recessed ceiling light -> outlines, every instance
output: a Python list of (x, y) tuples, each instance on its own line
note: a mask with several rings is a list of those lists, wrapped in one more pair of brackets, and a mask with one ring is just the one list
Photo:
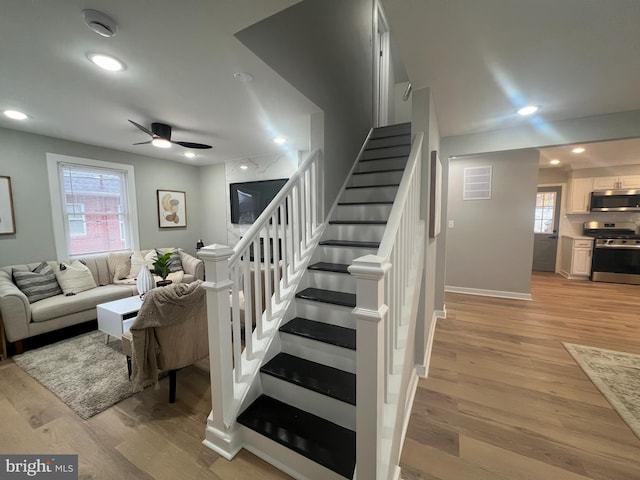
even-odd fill
[(248, 168), (248, 166), (246, 165), (242, 165), (239, 167), (243, 170), (247, 170)]
[(273, 140), (275, 143), (281, 145), (287, 142), (287, 139), (284, 137), (278, 136), (280, 137), (275, 137)]
[(22, 112), (14, 110), (6, 110), (2, 113), (9, 118), (16, 120), (24, 120), (28, 118), (28, 116)]
[(585, 148), (583, 147), (576, 147), (572, 149), (572, 153), (577, 154), (583, 153), (585, 150)]
[(233, 75), (235, 79), (240, 81), (243, 83), (248, 83), (252, 82), (254, 77), (250, 73), (242, 72), (238, 72)]
[(112, 71), (112, 72), (124, 70), (124, 64), (120, 61), (114, 57), (102, 54), (89, 54), (88, 57), (93, 63), (102, 68), (108, 71)]
[(556, 159), (551, 159), (549, 163), (552, 165), (556, 165), (560, 163), (560, 160)]
[(170, 148), (171, 146), (171, 142), (165, 139), (161, 138), (154, 138), (151, 142), (153, 146), (160, 148)]
[(196, 157), (196, 154), (194, 152), (188, 151), (184, 153), (184, 156), (188, 158), (192, 158)]
[(539, 110), (541, 108), (538, 106), (533, 105), (529, 105), (519, 109), (517, 112), (519, 115), (526, 116), (531, 115)]

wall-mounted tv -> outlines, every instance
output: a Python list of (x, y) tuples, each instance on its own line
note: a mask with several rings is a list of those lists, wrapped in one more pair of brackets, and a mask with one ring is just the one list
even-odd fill
[(230, 184), (230, 193), (231, 223), (238, 224), (253, 224), (255, 221), (286, 183), (289, 179), (276, 179), (271, 180), (237, 183)]

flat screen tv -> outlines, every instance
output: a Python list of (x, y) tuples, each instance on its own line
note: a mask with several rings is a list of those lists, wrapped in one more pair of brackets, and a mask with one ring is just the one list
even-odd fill
[(231, 223), (238, 224), (253, 224), (255, 221), (286, 183), (288, 179), (277, 179), (271, 180), (237, 183), (230, 184), (230, 193)]

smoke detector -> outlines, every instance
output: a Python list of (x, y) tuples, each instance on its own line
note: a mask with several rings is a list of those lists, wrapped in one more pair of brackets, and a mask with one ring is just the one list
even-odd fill
[(115, 35), (117, 28), (117, 23), (110, 17), (101, 11), (86, 9), (88, 10), (83, 10), (83, 14), (85, 22), (90, 29), (101, 36), (107, 37), (111, 37)]

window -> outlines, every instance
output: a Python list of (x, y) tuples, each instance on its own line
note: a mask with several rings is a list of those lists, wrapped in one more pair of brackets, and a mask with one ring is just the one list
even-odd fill
[(554, 218), (556, 198), (556, 192), (537, 192), (534, 222), (534, 233), (553, 233), (554, 225)]
[(138, 248), (138, 235), (133, 170), (132, 166), (52, 154), (47, 155), (55, 240), (58, 258), (70, 258), (75, 256), (125, 250), (133, 250)]
[(84, 210), (84, 204), (76, 203), (67, 203), (66, 207), (69, 229), (70, 236), (75, 236), (86, 235), (86, 218), (83, 214)]

